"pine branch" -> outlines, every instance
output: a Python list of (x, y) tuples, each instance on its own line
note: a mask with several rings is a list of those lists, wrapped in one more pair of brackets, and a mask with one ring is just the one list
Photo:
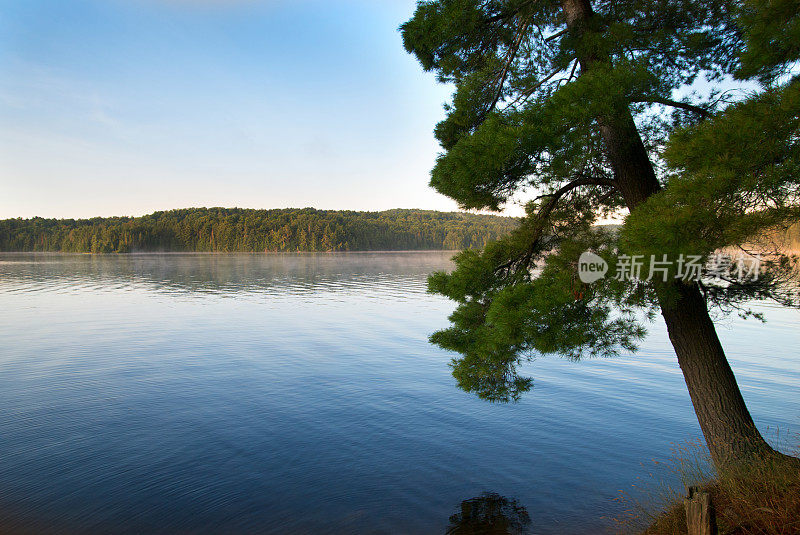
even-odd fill
[(495, 273), (504, 269), (508, 269), (516, 264), (527, 267), (532, 259), (537, 247), (540, 243), (545, 227), (545, 223), (563, 197), (580, 187), (590, 185), (611, 187), (615, 187), (615, 182), (609, 179), (597, 177), (588, 176), (578, 173), (579, 177), (566, 184), (554, 192), (537, 197), (535, 200), (550, 198), (539, 210), (536, 214), (529, 246), (523, 254), (510, 260), (494, 269)]
[(507, 78), (510, 68), (517, 54), (525, 35), (525, 33), (529, 25), (529, 21), (524, 21), (520, 23), (520, 27), (513, 43), (507, 54), (505, 62), (497, 83), (497, 89), (494, 98), (487, 111), (487, 114), (495, 108), (502, 95), (503, 87)]
[(704, 119), (711, 116), (711, 111), (705, 108), (687, 103), (658, 97), (640, 97), (631, 101), (638, 103), (659, 104), (671, 107), (692, 111), (700, 115)]

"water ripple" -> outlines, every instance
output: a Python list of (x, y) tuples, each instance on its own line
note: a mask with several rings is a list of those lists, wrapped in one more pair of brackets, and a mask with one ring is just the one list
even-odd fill
[[(449, 253), (236, 255), (0, 255), (0, 338), (0, 527), (28, 532), (267, 533), (442, 533), (461, 504), (494, 493), (516, 500), (529, 511), (534, 533), (598, 533), (618, 511), (617, 493), (637, 482), (650, 458), (666, 459), (674, 443), (700, 433), (674, 356), (661, 323), (654, 324), (638, 355), (573, 363), (553, 358), (539, 358), (522, 369), (534, 377), (534, 391), (516, 405), (490, 405), (456, 389), (446, 364), (452, 356), (429, 345), (426, 336), (445, 325), (454, 304), (425, 292), (429, 272), (450, 268)], [(792, 351), (800, 344), (797, 312), (766, 308), (768, 324), (735, 321), (719, 330), (746, 399), (760, 427), (785, 430), (800, 420), (800, 367)]]

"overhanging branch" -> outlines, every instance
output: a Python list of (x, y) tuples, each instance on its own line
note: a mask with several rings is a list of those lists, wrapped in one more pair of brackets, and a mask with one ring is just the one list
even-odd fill
[(579, 187), (594, 185), (599, 186), (614, 187), (616, 183), (612, 180), (600, 177), (584, 176), (580, 176), (551, 193), (539, 196), (536, 200), (547, 198), (548, 200), (538, 211), (535, 216), (535, 222), (532, 227), (529, 245), (525, 252), (494, 269), (495, 272), (505, 269), (509, 269), (516, 264), (527, 266), (530, 262), (542, 237), (545, 227), (545, 222), (555, 209), (562, 198)]
[(492, 111), (496, 106), (502, 96), (503, 88), (511, 66), (515, 58), (523, 40), (527, 29), (529, 25), (529, 21), (522, 21), (520, 25), (517, 35), (512, 46), (509, 50), (498, 80), (495, 95), (488, 109), (487, 113)]
[(525, 8), (536, 2), (538, 0), (529, 0), (518, 5), (515, 9), (511, 10), (502, 11), (499, 13), (490, 17), (485, 18), (484, 22), (491, 24), (491, 23), (498, 22), (508, 19), (512, 18), (520, 13)]
[(654, 104), (659, 104), (694, 112), (700, 115), (704, 119), (710, 116), (711, 112), (707, 109), (702, 107), (684, 102), (658, 97), (643, 97), (632, 100), (632, 102)]

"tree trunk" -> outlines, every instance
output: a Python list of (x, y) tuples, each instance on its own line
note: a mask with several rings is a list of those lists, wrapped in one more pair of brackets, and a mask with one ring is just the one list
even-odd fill
[(660, 300), (662, 313), (700, 425), (716, 468), (721, 469), (736, 463), (751, 461), (754, 456), (767, 457), (775, 453), (758, 431), (746, 406), (707, 309), (707, 304), (695, 284), (674, 283), (667, 291), (674, 291), (678, 296)]
[[(750, 462), (754, 456), (779, 456), (763, 438), (755, 426), (745, 404), (710, 317), (705, 300), (696, 284), (686, 284), (676, 281), (657, 288), (661, 310), (701, 428), (715, 465), (719, 471), (739, 462)], [(628, 208), (632, 210), (660, 189), (653, 166), (627, 104), (623, 102), (613, 114), (597, 118), (607, 154), (614, 170), (615, 182)], [(562, 0), (562, 7), (568, 29), (577, 33), (590, 31), (593, 11), (589, 0)], [(582, 73), (591, 70), (594, 65), (610, 60), (584, 51), (579, 57)]]

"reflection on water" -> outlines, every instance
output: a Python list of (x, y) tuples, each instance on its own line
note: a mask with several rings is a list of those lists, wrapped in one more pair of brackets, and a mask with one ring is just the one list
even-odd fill
[(462, 501), (460, 507), (460, 511), (450, 517), (450, 525), (446, 530), (446, 535), (518, 535), (526, 533), (531, 522), (530, 517), (526, 509), (515, 500), (511, 500), (495, 493), (484, 493), (482, 496)]
[[(428, 334), (445, 326), (454, 304), (425, 292), (427, 274), (450, 267), (450, 253), (239, 255), (0, 255), (0, 530), (46, 532), (435, 533), (505, 517), (510, 529), (522, 524), (522, 504), (536, 524), (528, 529), (542, 534), (599, 533), (619, 511), (618, 492), (641, 484), (651, 459), (667, 459), (674, 442), (699, 435), (688, 394), (661, 324), (655, 323), (638, 356), (576, 364), (554, 358), (540, 359), (522, 371), (535, 377), (535, 390), (516, 405), (487, 404), (457, 389), (446, 364), (452, 356), (427, 343)], [(768, 324), (734, 321), (719, 328), (746, 399), (759, 426), (791, 432), (800, 418), (800, 364), (793, 353), (800, 342), (797, 312), (765, 308)], [(482, 497), (466, 501), (456, 516), (452, 510), (468, 496)]]
[(451, 252), (421, 254), (401, 252), (397, 253), (357, 253), (237, 254), (160, 254), (112, 255), (0, 254), (0, 291), (11, 293), (51, 292), (72, 293), (100, 290), (146, 290), (155, 292), (201, 296), (207, 294), (235, 297), (259, 294), (277, 297), (332, 292), (369, 291), (370, 287), (379, 288), (383, 297), (425, 292), (425, 274), (431, 268), (448, 269)]

